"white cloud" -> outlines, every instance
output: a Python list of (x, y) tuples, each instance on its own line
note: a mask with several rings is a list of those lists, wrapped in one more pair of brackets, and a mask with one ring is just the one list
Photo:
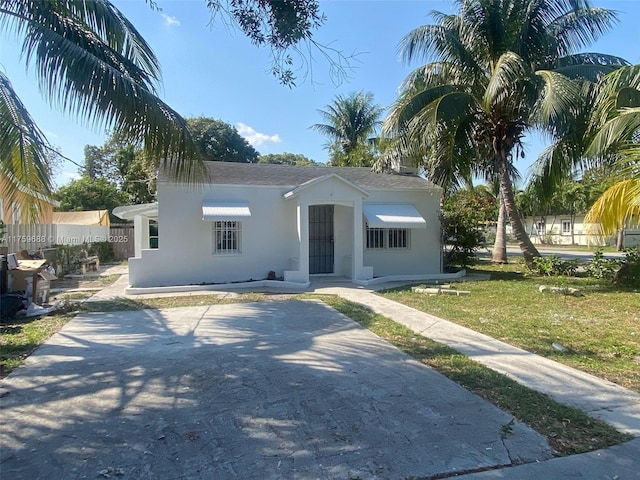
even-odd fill
[(252, 127), (238, 121), (237, 125), (237, 129), (239, 134), (246, 138), (249, 143), (254, 147), (258, 147), (262, 146), (267, 143), (280, 143), (282, 140), (278, 134), (269, 135), (255, 131)]
[(80, 179), (81, 175), (75, 172), (62, 172), (55, 175), (54, 179), (54, 183), (57, 188), (67, 185), (69, 182)]
[(180, 21), (174, 16), (166, 15), (168, 14), (160, 13), (163, 18), (165, 22), (165, 26), (170, 27), (177, 27), (181, 25)]
[(69, 180), (77, 180), (81, 178), (82, 178), (82, 176), (76, 172), (62, 172), (62, 176)]

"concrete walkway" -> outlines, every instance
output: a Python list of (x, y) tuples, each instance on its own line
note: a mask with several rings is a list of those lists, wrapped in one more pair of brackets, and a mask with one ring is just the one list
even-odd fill
[[(638, 437), (640, 433), (640, 395), (608, 382), (508, 345), (486, 336), (431, 315), (423, 313), (379, 296), (370, 289), (324, 279), (314, 283), (308, 291), (313, 292), (339, 295), (349, 300), (360, 304), (405, 325), (419, 333), (450, 346), (497, 371), (501, 372), (534, 389), (548, 394), (562, 403), (578, 407), (593, 416), (607, 421), (622, 431), (628, 432)], [(489, 471), (456, 477), (467, 479), (514, 478), (523, 480), (549, 478), (602, 479), (640, 479), (640, 437), (630, 442), (605, 450), (500, 469), (496, 464)], [(119, 297), (138, 298), (142, 297), (124, 295), (123, 290), (127, 283), (127, 275), (92, 298), (105, 300)], [(397, 478), (383, 475), (368, 478)], [(376, 289), (386, 288), (392, 285), (379, 285)], [(223, 291), (221, 295), (234, 295)], [(318, 478), (343, 478), (319, 476)]]

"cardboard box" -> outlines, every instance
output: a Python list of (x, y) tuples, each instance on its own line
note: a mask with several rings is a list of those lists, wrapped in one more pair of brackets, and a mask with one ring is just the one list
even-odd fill
[(41, 268), (46, 261), (39, 260), (30, 262), (37, 262), (39, 268), (30, 268), (22, 264), (30, 261), (21, 261), (17, 269), (9, 270), (7, 272), (8, 279), (7, 283), (9, 292), (26, 292), (28, 284), (29, 277), (32, 283), (32, 295), (30, 299), (35, 303), (40, 304), (46, 303), (48, 299), (50, 287), (50, 281), (57, 278), (55, 275)]

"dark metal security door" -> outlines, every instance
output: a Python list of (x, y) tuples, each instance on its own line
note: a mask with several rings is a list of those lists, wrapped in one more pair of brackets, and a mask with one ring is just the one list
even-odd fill
[(334, 230), (333, 226), (334, 210), (334, 205), (318, 205), (309, 207), (309, 274), (334, 273)]

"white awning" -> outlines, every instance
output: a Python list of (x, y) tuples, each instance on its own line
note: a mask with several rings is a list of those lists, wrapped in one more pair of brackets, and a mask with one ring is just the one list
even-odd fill
[(113, 209), (112, 213), (119, 218), (126, 220), (132, 220), (138, 215), (147, 217), (153, 219), (158, 219), (158, 202), (154, 202), (152, 203), (120, 206)]
[(206, 221), (225, 221), (242, 220), (251, 216), (251, 213), (247, 202), (225, 202), (203, 201), (202, 204), (202, 218)]
[(426, 221), (420, 214), (412, 204), (363, 204), (363, 212), (369, 228), (426, 228)]

